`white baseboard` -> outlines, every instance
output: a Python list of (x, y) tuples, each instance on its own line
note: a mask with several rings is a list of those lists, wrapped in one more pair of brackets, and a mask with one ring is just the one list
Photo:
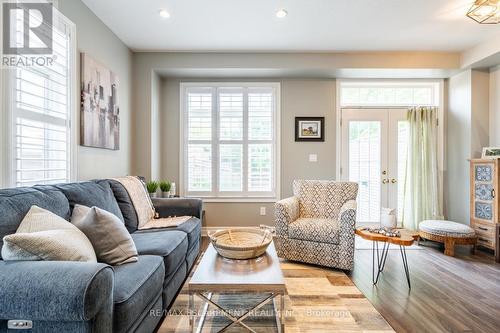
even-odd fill
[(214, 232), (220, 230), (229, 229), (229, 228), (233, 230), (243, 229), (250, 228), (259, 228), (259, 225), (255, 226), (251, 226), (239, 227), (229, 226), (211, 227), (202, 227), (202, 233), (201, 231), (202, 236), (208, 236), (208, 232)]

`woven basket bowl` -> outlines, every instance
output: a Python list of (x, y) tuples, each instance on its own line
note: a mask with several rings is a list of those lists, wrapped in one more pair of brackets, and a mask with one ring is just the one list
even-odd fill
[(235, 229), (219, 230), (208, 235), (216, 251), (223, 257), (231, 259), (249, 259), (258, 257), (264, 254), (267, 248), (272, 241), (273, 237), (272, 231), (268, 228), (243, 228), (241, 229)]

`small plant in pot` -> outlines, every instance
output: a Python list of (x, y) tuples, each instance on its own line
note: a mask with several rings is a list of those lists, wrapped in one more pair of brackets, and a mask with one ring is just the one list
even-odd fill
[(157, 196), (157, 191), (159, 186), (158, 182), (154, 181), (149, 181), (146, 183), (146, 187), (149, 194), (151, 198), (156, 198)]
[(159, 184), (160, 189), (162, 193), (162, 197), (165, 198), (171, 197), (170, 196), (171, 183), (168, 181), (161, 181)]

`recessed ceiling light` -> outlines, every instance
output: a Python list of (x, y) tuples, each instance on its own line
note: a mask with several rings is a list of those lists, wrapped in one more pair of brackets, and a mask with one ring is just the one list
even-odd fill
[(165, 9), (160, 9), (159, 14), (162, 18), (168, 18), (170, 17), (170, 13)]
[(276, 17), (279, 18), (283, 18), (287, 16), (288, 14), (288, 12), (284, 9), (279, 9), (276, 13)]

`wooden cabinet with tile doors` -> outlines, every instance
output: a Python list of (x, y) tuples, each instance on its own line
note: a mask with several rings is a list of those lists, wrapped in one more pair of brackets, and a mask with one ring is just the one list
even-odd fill
[(496, 239), (496, 229), (499, 222), (499, 202), (500, 196), (498, 196), (499, 190), (500, 164), (498, 159), (491, 160), (483, 159), (472, 159), (470, 162), (470, 190), (471, 194), (470, 201), (470, 223), (472, 228), (476, 231), (478, 238), (478, 245), (489, 249), (496, 250), (498, 239)]

